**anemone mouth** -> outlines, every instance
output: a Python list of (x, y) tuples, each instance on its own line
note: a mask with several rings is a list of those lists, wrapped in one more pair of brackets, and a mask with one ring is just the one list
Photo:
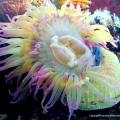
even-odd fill
[(53, 36), (50, 41), (50, 47), (54, 57), (57, 61), (59, 63), (71, 68), (77, 66), (79, 63), (80, 58), (84, 55), (86, 51), (86, 47), (84, 47), (83, 43), (79, 40), (76, 39), (76, 38), (69, 35), (65, 35), (60, 37), (56, 36)]

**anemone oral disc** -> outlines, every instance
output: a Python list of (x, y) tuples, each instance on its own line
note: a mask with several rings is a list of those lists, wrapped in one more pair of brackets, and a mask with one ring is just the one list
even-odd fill
[(84, 55), (86, 51), (86, 47), (84, 46), (83, 45), (82, 41), (79, 40), (71, 36), (67, 35), (61, 37), (55, 36), (53, 36), (50, 41), (50, 47), (54, 56), (58, 63), (59, 62), (61, 64), (65, 65), (69, 67), (74, 67), (78, 65), (80, 57)]

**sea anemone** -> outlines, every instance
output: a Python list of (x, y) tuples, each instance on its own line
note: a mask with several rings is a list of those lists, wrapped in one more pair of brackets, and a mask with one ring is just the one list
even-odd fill
[[(0, 56), (4, 58), (0, 62), (0, 71), (2, 71), (14, 67), (14, 70), (9, 73), (6, 77), (7, 81), (11, 81), (13, 78), (17, 77), (17, 89), (13, 94), (13, 102), (17, 102), (21, 100), (25, 97), (32, 92), (35, 99), (37, 94), (40, 89), (43, 91), (43, 99), (41, 103), (42, 108), (46, 111), (54, 105), (59, 98), (64, 105), (68, 106), (70, 115), (69, 116), (69, 120), (74, 110), (82, 109), (80, 110), (93, 110), (106, 108), (112, 106), (118, 102), (120, 98), (120, 90), (119, 86), (120, 82), (120, 65), (117, 57), (111, 52), (103, 48), (99, 47), (99, 43), (94, 45), (93, 47), (89, 47), (85, 40), (90, 41), (92, 33), (90, 25), (86, 24), (81, 17), (82, 15), (80, 11), (75, 12), (74, 13), (75, 9), (70, 9), (66, 11), (64, 5), (59, 11), (55, 6), (49, 2), (47, 5), (43, 5), (39, 7), (30, 6), (25, 14), (20, 16), (16, 16), (7, 23), (0, 23)], [(93, 44), (96, 41), (92, 41)]]
[(120, 42), (120, 20), (119, 16), (118, 16), (114, 13), (111, 12), (107, 10), (97, 9), (98, 10), (94, 11), (94, 13), (89, 15), (88, 17), (87, 15), (86, 21), (89, 21), (87, 22), (93, 25), (96, 24), (100, 24), (106, 26), (109, 30), (113, 37), (116, 42), (116, 45), (119, 47), (115, 47), (113, 46), (109, 43), (107, 44), (109, 45), (107, 45), (110, 50), (114, 52), (119, 52), (120, 50), (120, 44), (119, 46)]
[(46, 0), (31, 0), (31, 3), (36, 6), (40, 6), (45, 3), (43, 2)]
[(58, 1), (60, 4), (61, 5), (65, 4), (66, 1), (68, 1), (68, 4), (71, 3), (76, 6), (79, 5), (80, 5), (81, 8), (89, 8), (92, 2), (89, 0), (58, 0)]
[(97, 9), (97, 11), (96, 9), (92, 15), (91, 14), (92, 19), (91, 23), (92, 21), (92, 24), (100, 23), (99, 24), (105, 25), (109, 27), (110, 26), (116, 27), (120, 27), (120, 19), (115, 13), (111, 13), (111, 12), (107, 10)]

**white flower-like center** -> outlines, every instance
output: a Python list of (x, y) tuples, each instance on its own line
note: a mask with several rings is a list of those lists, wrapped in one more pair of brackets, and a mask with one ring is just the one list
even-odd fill
[(79, 40), (71, 36), (67, 35), (61, 37), (55, 36), (53, 36), (50, 41), (50, 47), (54, 56), (58, 63), (59, 62), (61, 64), (65, 65), (72, 68), (73, 67), (77, 66), (79, 63), (80, 58), (84, 53), (85, 55), (86, 48), (83, 44), (82, 41)]

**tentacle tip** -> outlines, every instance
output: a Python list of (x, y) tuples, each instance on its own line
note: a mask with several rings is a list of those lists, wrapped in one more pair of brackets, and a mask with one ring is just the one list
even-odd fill
[(33, 95), (33, 96), (36, 101), (37, 99), (36, 94)]
[(48, 112), (48, 111), (44, 106), (42, 114), (43, 113), (45, 116)]
[(68, 120), (71, 120), (72, 114), (73, 116), (74, 109), (73, 108), (69, 108), (69, 113)]

